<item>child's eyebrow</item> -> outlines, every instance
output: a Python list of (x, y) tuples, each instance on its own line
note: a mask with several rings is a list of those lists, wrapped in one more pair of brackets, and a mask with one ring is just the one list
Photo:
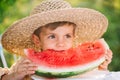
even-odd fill
[(51, 35), (56, 33), (50, 33), (52, 32), (48, 33), (50, 32), (46, 33), (43, 34), (47, 35)]
[(73, 35), (73, 33), (66, 33), (65, 36), (66, 34)]

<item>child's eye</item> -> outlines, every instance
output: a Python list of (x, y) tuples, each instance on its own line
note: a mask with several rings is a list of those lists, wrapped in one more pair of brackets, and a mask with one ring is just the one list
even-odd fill
[(54, 39), (55, 37), (55, 35), (51, 35), (47, 37), (50, 39)]
[(67, 33), (66, 38), (71, 38), (72, 37), (69, 33), (68, 35)]

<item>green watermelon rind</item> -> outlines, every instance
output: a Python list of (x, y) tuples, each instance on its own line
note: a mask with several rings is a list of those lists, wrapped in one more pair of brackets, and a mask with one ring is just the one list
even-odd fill
[(92, 69), (89, 69), (85, 71), (82, 71), (78, 72), (80, 71), (72, 72), (68, 72), (56, 73), (47, 72), (45, 73), (38, 71), (37, 70), (35, 74), (39, 76), (50, 78), (64, 78), (72, 76), (79, 74), (85, 73), (86, 72)]
[[(105, 60), (105, 57), (103, 57), (93, 62), (91, 62), (91, 63), (81, 66), (80, 67), (78, 66), (78, 67), (76, 67), (76, 70), (71, 70), (71, 71), (69, 71), (69, 67), (67, 68), (68, 69), (68, 71), (65, 71), (65, 70), (61, 69), (61, 72), (59, 71), (57, 72), (57, 68), (56, 71), (48, 70), (46, 68), (43, 69), (42, 68), (40, 68), (35, 73), (36, 75), (38, 75), (38, 76), (42, 76), (42, 77), (48, 77), (48, 78), (66, 78), (66, 77), (74, 76), (79, 74), (83, 74), (83, 73), (87, 72), (99, 66)], [(86, 68), (85, 66), (87, 66)], [(75, 69), (75, 66), (74, 69)], [(79, 68), (78, 67), (79, 67)], [(72, 68), (71, 68), (72, 69)], [(77, 68), (78, 68), (78, 69)]]

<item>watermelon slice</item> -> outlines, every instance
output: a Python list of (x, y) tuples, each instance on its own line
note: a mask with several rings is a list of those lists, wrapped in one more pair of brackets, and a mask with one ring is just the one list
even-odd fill
[(47, 50), (41, 52), (37, 52), (32, 49), (25, 49), (25, 53), (29, 59), (35, 63), (39, 65), (38, 69), (35, 74), (41, 76), (52, 78), (63, 78), (75, 75), (84, 73), (85, 72), (95, 68), (99, 66), (105, 59), (105, 57), (104, 56), (106, 52), (109, 48), (105, 41), (103, 40), (105, 39), (101, 39), (99, 40), (98, 40), (94, 42), (87, 42), (82, 44), (75, 48), (73, 48), (63, 51)]

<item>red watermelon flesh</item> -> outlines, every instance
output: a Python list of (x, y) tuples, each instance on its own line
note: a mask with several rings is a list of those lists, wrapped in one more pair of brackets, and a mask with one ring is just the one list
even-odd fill
[(51, 49), (40, 52), (37, 52), (32, 49), (25, 49), (25, 53), (29, 59), (40, 66), (45, 66), (54, 68), (69, 67), (77, 66), (82, 65), (88, 64), (95, 61), (100, 59), (100, 58), (104, 57), (105, 54), (107, 49), (108, 49), (108, 47), (103, 39), (99, 39), (101, 40), (98, 40), (94, 42), (89, 42), (83, 43), (77, 47), (76, 48), (72, 48), (64, 51), (56, 51)]

